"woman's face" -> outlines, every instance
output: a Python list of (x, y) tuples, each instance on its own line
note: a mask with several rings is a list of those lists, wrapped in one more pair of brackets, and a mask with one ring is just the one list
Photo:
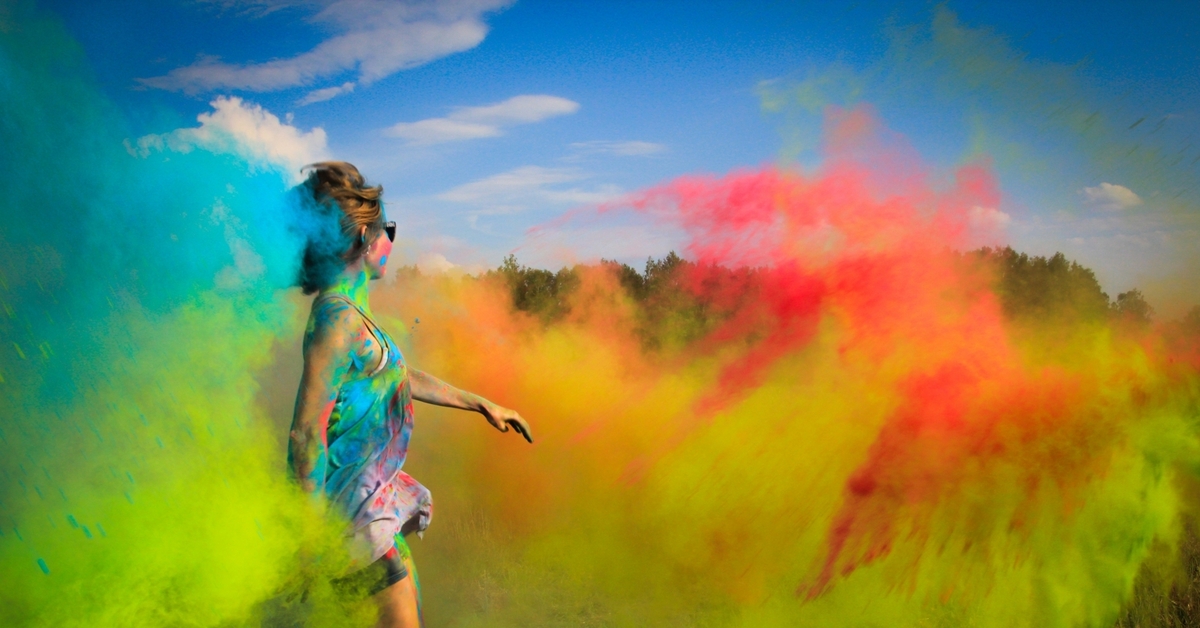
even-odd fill
[(386, 264), (391, 253), (392, 247), (392, 243), (385, 231), (381, 230), (377, 236), (367, 244), (367, 248), (364, 254), (364, 265), (368, 273), (369, 279), (377, 279), (383, 277), (386, 268)]

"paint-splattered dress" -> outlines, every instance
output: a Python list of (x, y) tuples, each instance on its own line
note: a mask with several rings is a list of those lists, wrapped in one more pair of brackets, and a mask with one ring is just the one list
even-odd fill
[(432, 515), (431, 493), (402, 470), (413, 426), (413, 410), (407, 366), (401, 353), (389, 336), (353, 302), (339, 295), (327, 295), (324, 299), (340, 299), (355, 308), (382, 349), (382, 360), (373, 369), (367, 364), (353, 371), (350, 380), (341, 385), (327, 429), (327, 457), (324, 492), (329, 502), (343, 513), (351, 523), (356, 549), (370, 552), (369, 562), (377, 560), (403, 541), (397, 536), (406, 523), (420, 533), (428, 526)]

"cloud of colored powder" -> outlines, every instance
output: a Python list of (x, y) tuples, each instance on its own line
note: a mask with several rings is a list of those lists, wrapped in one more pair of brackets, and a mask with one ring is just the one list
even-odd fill
[(270, 369), (273, 338), (299, 334), (295, 302), (287, 289), (295, 273), (299, 237), (284, 194), (294, 174), (230, 154), (203, 150), (137, 151), (120, 116), (91, 83), (79, 49), (55, 22), (24, 3), (6, 3), (0, 26), (0, 163), (6, 175), (0, 210), (0, 400), (0, 581), (0, 624), (11, 626), (119, 625), (123, 626), (214, 625), (251, 620), (267, 600), (281, 608), (290, 603), (282, 592), (301, 575), (294, 548), (305, 542), (328, 569), (338, 568), (338, 553), (324, 544), (329, 535), (286, 481), (277, 424), (264, 418), (257, 379)]
[(636, 334), (635, 307), (604, 268), (586, 270), (565, 321), (545, 328), (539, 319), (512, 315), (505, 295), (483, 283), (412, 277), (378, 299), (382, 308), (420, 318), (410, 338), (416, 364), (522, 410), (540, 435), (531, 453), (445, 412), (423, 412), (412, 469), (439, 497), (441, 527), (415, 550), (425, 568), (430, 614), (453, 625), (762, 625), (1111, 626), (1153, 542), (1172, 542), (1181, 506), (1180, 487), (1198, 460), (1196, 367), (1149, 333), (1118, 329), (1103, 321), (1009, 321), (993, 288), (993, 269), (952, 252), (998, 237), (973, 209), (997, 205), (1000, 195), (986, 166), (969, 164), (948, 177), (935, 176), (865, 108), (831, 115), (822, 167), (813, 173), (773, 169), (674, 180), (604, 211), (634, 210), (689, 232), (691, 269), (678, 280), (716, 316), (699, 337), (648, 352)]
[[(985, 210), (1003, 201), (986, 160), (945, 175), (929, 168), (867, 109), (830, 110), (817, 169), (782, 167), (676, 179), (600, 210), (636, 212), (690, 234), (678, 290), (700, 306), (706, 321), (670, 317), (649, 328), (609, 267), (583, 267), (566, 316), (553, 324), (514, 310), (503, 285), (474, 279), (405, 274), (373, 293), (373, 307), (413, 364), (522, 412), (534, 426), (536, 445), (496, 434), (476, 416), (421, 405), (407, 471), (432, 489), (438, 514), (424, 539), (413, 543), (430, 625), (999, 626), (1110, 626), (1155, 542), (1172, 544), (1199, 452), (1200, 361), (1149, 331), (1098, 321), (1014, 321), (1003, 313), (989, 267), (955, 251), (1001, 240)], [(0, 392), (9, 410), (0, 425), (0, 619), (10, 625), (366, 625), (371, 608), (332, 602), (320, 582), (340, 565), (327, 533), (284, 479), (284, 437), (298, 376), (303, 302), (288, 288), (298, 248), (284, 194), (290, 177), (224, 152), (128, 152), (121, 120), (84, 77), (79, 52), (53, 23), (25, 14), (0, 33), (0, 87), (9, 116), (0, 121), (7, 186), (0, 258)]]

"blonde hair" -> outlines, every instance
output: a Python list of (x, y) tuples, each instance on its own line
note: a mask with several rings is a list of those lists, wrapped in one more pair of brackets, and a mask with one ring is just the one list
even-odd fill
[[(319, 208), (328, 210), (337, 209), (341, 237), (336, 239), (343, 244), (337, 247), (341, 251), (332, 251), (326, 246), (320, 246), (311, 238), (305, 252), (300, 275), (300, 283), (306, 295), (321, 289), (322, 279), (335, 269), (330, 266), (342, 266), (355, 260), (363, 254), (367, 243), (379, 235), (384, 229), (382, 196), (383, 186), (367, 186), (365, 179), (354, 165), (341, 161), (328, 161), (306, 165), (301, 171), (309, 171), (308, 178), (302, 186)], [(359, 231), (366, 226), (365, 237), (359, 237)], [(340, 264), (329, 258), (334, 252)]]

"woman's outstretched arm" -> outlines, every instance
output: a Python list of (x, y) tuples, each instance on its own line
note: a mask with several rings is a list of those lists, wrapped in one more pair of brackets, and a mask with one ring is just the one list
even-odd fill
[(410, 368), (409, 373), (412, 395), (414, 399), (430, 404), (473, 411), (481, 413), (493, 427), (502, 432), (507, 432), (510, 426), (529, 442), (534, 442), (528, 423), (515, 411), (498, 405), (478, 395), (456, 388), (425, 372)]
[(289, 436), (289, 463), (295, 478), (306, 492), (320, 491), (323, 487), (327, 461), (326, 429), (341, 385), (351, 366), (350, 352), (352, 348), (351, 319), (353, 315), (347, 305), (331, 301), (321, 305), (313, 315), (312, 326), (306, 335), (304, 347), (304, 368), (297, 396), (293, 421)]

